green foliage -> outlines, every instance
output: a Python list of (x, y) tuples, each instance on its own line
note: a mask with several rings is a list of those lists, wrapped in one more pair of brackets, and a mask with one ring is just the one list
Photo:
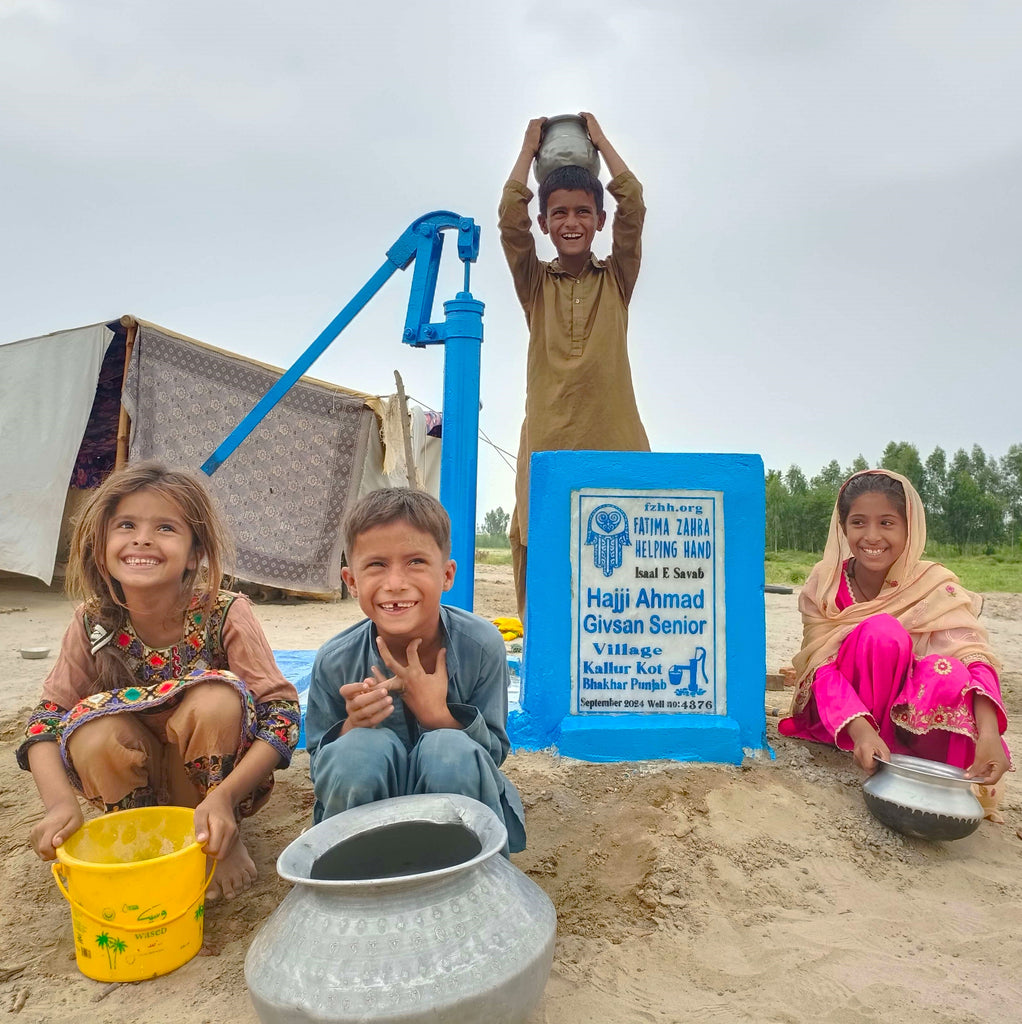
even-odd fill
[(907, 477), (921, 495), (924, 489), (924, 468), (915, 445), (905, 442), (896, 443), (892, 441), (888, 443), (881, 458), (880, 466)]
[(475, 540), (475, 547), (477, 551), (481, 549), (510, 549), (510, 541), (506, 533), (499, 534), (477, 533)]
[[(935, 544), (928, 546), (924, 556), (928, 560), (941, 562), (959, 577), (966, 588), (978, 593), (999, 592), (1022, 593), (1022, 549), (1003, 547), (990, 554), (979, 552), (961, 554), (955, 546)], [(767, 552), (765, 560), (765, 583), (793, 586), (801, 585), (814, 565), (822, 556), (822, 552), (781, 550)]]
[(512, 564), (511, 552), (509, 547), (503, 548), (490, 548), (477, 546), (475, 553), (475, 563), (480, 564), (507, 565)]
[[(1022, 444), (1013, 444), (1001, 460), (988, 456), (978, 444), (968, 452), (959, 448), (949, 460), (939, 446), (923, 461), (915, 444), (890, 441), (884, 451), (879, 465), (908, 477), (919, 492), (926, 507), (928, 538), (935, 543), (950, 546), (958, 555), (978, 551), (996, 553), (1006, 543), (1010, 550), (1022, 541)], [(793, 465), (784, 473), (771, 469), (766, 476), (766, 546), (769, 553), (790, 550), (810, 552), (822, 550), (829, 528), (831, 514), (841, 483), (854, 472), (870, 467), (861, 453), (847, 470), (841, 470), (835, 459), (809, 480), (801, 468)]]
[(767, 551), (765, 561), (765, 583), (791, 586), (803, 584), (809, 572), (820, 558), (822, 554), (801, 551), (785, 550)]
[(928, 544), (924, 558), (943, 563), (957, 575), (967, 589), (980, 593), (994, 592), (1022, 593), (1022, 548), (1004, 545), (987, 553), (978, 549), (963, 553), (954, 545)]
[(483, 523), (479, 527), (479, 534), (496, 535), (506, 535), (508, 530), (510, 514), (505, 512), (499, 505), (496, 509), (491, 510), (484, 515)]

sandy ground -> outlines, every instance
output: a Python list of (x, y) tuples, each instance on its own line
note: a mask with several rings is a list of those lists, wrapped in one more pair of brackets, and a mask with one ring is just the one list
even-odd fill
[[(778, 737), (775, 712), (786, 705), (786, 693), (767, 691), (768, 739), (776, 755), (733, 767), (664, 763), (590, 765), (543, 753), (513, 754), (505, 766), (527, 803), (529, 847), (513, 861), (548, 892), (558, 912), (558, 938), (552, 977), (528, 1024), (571, 1024), (696, 1021), (837, 1024), (1005, 1024), (1022, 1020), (1022, 806), (1014, 783), (1008, 787), (1004, 825), (983, 824), (973, 836), (955, 843), (932, 844), (900, 838), (869, 818), (860, 795), (861, 777), (843, 753)], [(71, 1024), (157, 1020), (165, 1024), (255, 1023), (243, 976), (243, 959), (254, 932), (288, 890), (272, 867), (278, 854), (310, 821), (311, 795), (304, 752), (281, 774), (269, 807), (245, 824), (245, 836), (261, 873), (254, 889), (236, 902), (208, 906), (203, 954), (169, 976), (138, 984), (111, 986), (85, 979), (76, 969), (68, 911), (46, 868), (29, 851), (26, 834), (41, 810), (30, 778), (16, 769), (13, 756), (26, 714), (53, 659), (26, 662), (17, 653), (22, 646), (57, 646), (71, 611), (65, 598), (42, 587), (0, 580), (0, 841), (4, 867), (1, 880), (0, 1010), (25, 1021), (62, 1021)], [(359, 614), (354, 602), (259, 605), (258, 613), (275, 648), (314, 648)], [(991, 594), (983, 617), (1005, 662), (1004, 690), (1016, 724), (1022, 709), (1022, 595)], [(773, 672), (796, 648), (801, 636), (794, 595), (767, 595), (768, 669)], [(510, 614), (515, 602), (508, 568), (482, 566), (477, 577), (476, 609), (487, 615)]]

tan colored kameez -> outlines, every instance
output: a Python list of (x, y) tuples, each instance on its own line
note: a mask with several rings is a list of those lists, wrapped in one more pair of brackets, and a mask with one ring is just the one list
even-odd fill
[(519, 613), (524, 613), (529, 481), (529, 461), (533, 452), (552, 450), (650, 450), (636, 404), (627, 350), (628, 306), (640, 267), (642, 229), (645, 213), (641, 185), (630, 171), (614, 177), (606, 187), (617, 203), (612, 226), (612, 253), (604, 261), (592, 256), (577, 279), (562, 270), (557, 259), (549, 263), (538, 259), (527, 206), (534, 194), (524, 185), (512, 179), (506, 183), (498, 213), (502, 244), (529, 329), (526, 405), (518, 455), (515, 508), (510, 525)]

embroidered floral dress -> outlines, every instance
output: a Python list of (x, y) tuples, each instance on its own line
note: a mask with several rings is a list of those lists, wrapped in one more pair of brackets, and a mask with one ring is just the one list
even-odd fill
[[(78, 728), (100, 716), (128, 713), (142, 715), (173, 708), (188, 689), (205, 683), (227, 684), (236, 691), (243, 708), (241, 734), (234, 754), (201, 757), (184, 765), (190, 779), (203, 795), (222, 781), (257, 737), (268, 743), (279, 753), (281, 768), (287, 765), (297, 741), (300, 719), (296, 690), (277, 669), (267, 642), (246, 598), (221, 590), (210, 615), (205, 617), (196, 600), (186, 614), (182, 641), (164, 649), (146, 647), (129, 623), (111, 633), (79, 609), (64, 638), (57, 662), (44, 684), (42, 699), (29, 717), (24, 741), (16, 753), (20, 767), (28, 769), (27, 750), (35, 742), (58, 741), (69, 778), (79, 792), (83, 786), (67, 754), (68, 741)], [(136, 680), (135, 685), (113, 690), (99, 690), (95, 654), (107, 644), (116, 650)], [(267, 798), (274, 782), (270, 776), (238, 809), (243, 816), (254, 812)], [(129, 796), (120, 806), (135, 806), (150, 799)]]
[[(986, 695), (995, 705), (1002, 733), (1007, 725), (996, 672), (990, 663), (977, 659), (966, 664), (954, 657), (932, 654), (915, 658), (913, 638), (895, 617), (880, 612), (864, 620), (844, 639), (835, 657), (816, 668), (808, 701), (796, 714), (781, 720), (778, 727), (781, 734), (831, 744), (850, 750), (854, 746), (845, 728), (856, 717), (865, 716), (894, 753), (912, 754), (967, 768), (973, 759), (977, 733), (972, 705), (976, 694)], [(835, 600), (838, 611), (856, 604), (848, 579), (846, 559)], [(945, 583), (953, 591), (955, 584)]]

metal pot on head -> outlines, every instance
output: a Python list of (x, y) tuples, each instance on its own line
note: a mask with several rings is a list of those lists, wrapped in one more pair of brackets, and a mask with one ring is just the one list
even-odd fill
[(549, 118), (543, 127), (540, 145), (534, 164), (534, 172), (538, 182), (542, 183), (552, 170), (558, 167), (571, 165), (585, 168), (598, 178), (601, 170), (600, 156), (589, 138), (584, 119), (577, 114), (566, 114)]

